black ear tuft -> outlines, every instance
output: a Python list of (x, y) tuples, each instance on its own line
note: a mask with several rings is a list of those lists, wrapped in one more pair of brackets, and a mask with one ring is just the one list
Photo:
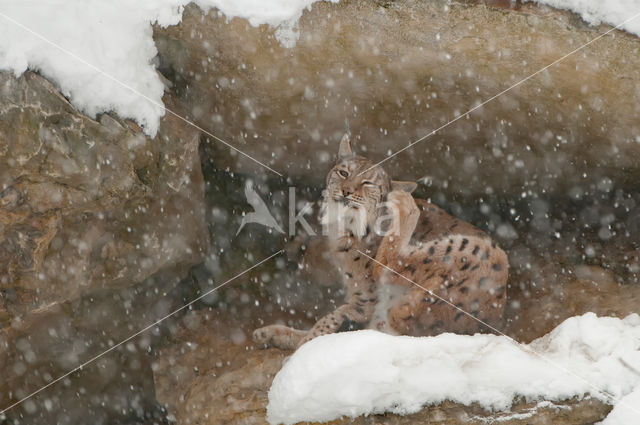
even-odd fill
[(348, 133), (342, 137), (342, 138), (340, 142), (339, 153), (339, 158), (344, 158), (352, 156), (353, 154), (350, 144), (350, 138)]

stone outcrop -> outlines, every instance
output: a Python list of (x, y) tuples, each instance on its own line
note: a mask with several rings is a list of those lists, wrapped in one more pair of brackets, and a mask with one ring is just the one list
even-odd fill
[[(428, 196), (439, 193), (467, 202), (488, 195), (512, 201), (522, 197), (576, 200), (621, 188), (630, 189), (640, 176), (640, 152), (637, 96), (640, 85), (640, 39), (617, 30), (466, 115), (462, 114), (602, 34), (609, 27), (591, 27), (571, 13), (519, 2), (517, 10), (491, 7), (475, 2), (342, 0), (338, 3), (318, 2), (303, 14), (296, 28), (299, 37), (294, 47), (283, 47), (272, 27), (252, 27), (246, 20), (233, 19), (189, 5), (179, 26), (154, 29), (161, 73), (172, 82), (176, 109), (203, 128), (297, 182), (320, 187), (348, 122), (357, 151), (378, 161), (457, 118), (455, 122), (383, 164), (394, 177), (421, 181)], [(230, 323), (231, 319), (197, 313), (187, 317), (173, 344), (166, 345), (153, 364), (157, 398), (178, 423), (216, 424), (221, 423), (264, 424), (268, 387), (287, 354), (274, 350), (258, 350), (244, 339), (232, 336), (232, 329), (252, 330), (248, 322)], [(563, 229), (544, 207), (532, 227), (542, 228), (539, 235), (521, 237), (513, 252), (512, 300), (506, 332), (524, 342), (545, 334), (566, 317), (588, 311), (623, 316), (635, 310), (640, 293), (603, 268), (572, 267), (580, 253), (575, 246), (587, 228), (599, 228), (601, 214), (588, 226), (580, 227), (571, 219)], [(419, 414), (405, 417), (390, 415), (363, 417), (332, 422), (368, 424), (436, 423), (573, 424), (596, 423), (606, 416), (611, 407), (590, 398), (559, 403), (515, 403), (511, 412), (491, 414), (475, 406), (448, 404), (425, 407)], [(210, 138), (205, 158), (217, 167), (261, 178), (273, 176), (268, 170)], [(551, 228), (562, 229), (563, 242), (549, 249)], [(626, 265), (637, 273), (637, 256), (624, 254)], [(547, 253), (544, 257), (515, 251), (523, 246)], [(625, 233), (621, 227), (616, 244)]]
[[(180, 111), (209, 131), (287, 176), (321, 182), (332, 161), (347, 118), (358, 151), (378, 161), (413, 142), (593, 39), (609, 28), (590, 27), (573, 14), (527, 3), (512, 11), (478, 4), (443, 1), (389, 1), (343, 0), (338, 3), (318, 2), (304, 13), (297, 27), (299, 38), (294, 48), (284, 48), (268, 26), (252, 27), (243, 19), (229, 19), (215, 12), (206, 14), (195, 6), (187, 6), (182, 22), (175, 27), (153, 29), (163, 73), (174, 83)], [(617, 30), (542, 72), (383, 164), (397, 178), (420, 180), (447, 194), (483, 196), (492, 193), (513, 195), (530, 190), (535, 194), (586, 190), (599, 184), (630, 185), (639, 177), (638, 100), (640, 81), (640, 38)], [(242, 155), (216, 144), (212, 159), (219, 167), (252, 173), (271, 173)]]
[[(193, 312), (183, 318), (171, 341), (158, 350), (153, 366), (156, 396), (176, 423), (192, 423), (204, 425), (223, 424), (266, 424), (266, 408), (271, 382), (290, 352), (273, 349), (261, 350), (245, 337), (260, 323), (286, 323), (286, 316), (270, 318), (271, 314), (263, 311), (269, 300), (259, 299), (260, 308), (233, 315), (224, 312), (206, 311)], [(553, 275), (555, 267), (542, 261), (533, 265), (539, 275), (537, 292), (529, 297), (513, 297), (520, 305), (511, 304), (507, 312), (506, 333), (519, 341), (529, 342), (548, 333), (565, 319), (591, 311), (601, 316), (625, 317), (637, 311), (640, 294), (638, 285), (617, 283), (618, 277), (608, 270), (596, 266), (576, 265), (566, 277), (547, 278), (554, 282), (548, 283), (541, 277)], [(556, 402), (542, 400), (528, 402), (516, 400), (511, 410), (506, 412), (488, 412), (476, 405), (466, 406), (450, 402), (425, 407), (416, 414), (404, 416), (390, 414), (334, 420), (330, 424), (408, 424), (424, 423), (450, 425), (498, 423), (512, 425), (580, 425), (599, 422), (610, 412), (611, 406), (589, 397)], [(330, 307), (324, 305), (318, 314)]]
[[(215, 425), (222, 424), (266, 424), (266, 407), (271, 383), (286, 357), (292, 353), (273, 349), (261, 350), (233, 335), (239, 325), (228, 319), (201, 312), (197, 312), (185, 317), (172, 345), (163, 348), (153, 366), (157, 398), (165, 406), (171, 418), (181, 424)], [(515, 402), (510, 412), (488, 412), (477, 406), (466, 406), (450, 402), (446, 402), (436, 406), (427, 406), (416, 414), (404, 416), (389, 414), (352, 418), (330, 421), (331, 425), (346, 424), (371, 425), (375, 424), (396, 425), (426, 424), (451, 425), (498, 423), (508, 425), (581, 425), (601, 421), (612, 407), (595, 399), (586, 398), (581, 400), (570, 400), (562, 402)]]
[[(157, 318), (178, 300), (163, 299), (192, 265), (203, 260), (209, 248), (208, 230), (205, 221), (203, 178), (198, 155), (199, 132), (172, 116), (164, 117), (158, 136), (151, 140), (133, 123), (105, 113), (95, 121), (80, 113), (46, 80), (37, 74), (28, 72), (19, 78), (0, 72), (0, 406), (4, 407), (35, 390)], [(80, 380), (68, 389), (63, 384), (48, 396), (50, 410), (62, 423), (67, 403), (73, 400), (79, 388), (92, 389), (94, 396), (107, 393), (108, 382), (117, 381), (122, 363), (136, 362), (136, 366), (123, 381), (142, 385), (140, 377), (150, 371), (143, 349), (151, 343), (149, 337), (134, 347), (139, 357), (133, 360), (122, 354), (104, 359), (102, 369), (111, 371)], [(47, 423), (53, 423), (43, 407), (43, 398), (36, 398), (6, 414), (33, 414)], [(112, 410), (128, 411), (132, 402), (123, 394)]]
[(96, 122), (77, 112), (49, 82), (34, 74), (28, 73), (19, 79), (1, 73), (2, 99), (0, 118), (0, 203), (0, 234), (3, 242), (0, 248), (0, 273), (6, 308), (17, 313), (75, 298), (91, 289), (122, 288), (141, 281), (165, 266), (179, 263), (192, 264), (200, 259), (207, 248), (202, 200), (203, 184), (198, 155), (199, 133), (170, 115), (165, 118), (160, 134), (153, 140), (145, 137), (137, 126), (105, 114)]
[[(320, 1), (304, 13), (296, 29), (300, 37), (293, 48), (284, 48), (271, 27), (258, 27), (189, 5), (179, 26), (154, 29), (160, 70), (172, 86), (165, 105), (291, 179), (320, 186), (348, 120), (357, 150), (377, 161), (404, 147), (592, 39), (606, 29), (589, 27), (572, 14), (526, 4), (514, 10), (493, 8), (471, 2), (342, 0), (337, 4)], [(191, 265), (203, 262), (209, 243), (198, 149), (200, 132), (171, 115), (164, 116), (158, 136), (149, 140), (135, 124), (108, 113), (93, 120), (78, 112), (47, 80), (29, 71), (19, 78), (0, 72), (0, 410), (165, 315), (183, 301), (175, 287)], [(422, 181), (424, 190), (473, 200), (488, 193), (513, 200), (525, 193), (574, 199), (635, 184), (640, 176), (639, 110), (640, 40), (616, 31), (460, 119), (384, 164), (394, 177)], [(289, 352), (255, 349), (246, 337), (257, 324), (253, 310), (236, 322), (213, 309), (166, 321), (162, 331), (156, 327), (6, 413), (26, 423), (105, 423), (169, 419), (184, 423), (264, 423), (269, 385)], [(640, 295), (635, 287), (625, 287), (608, 268), (572, 268), (569, 259), (558, 266), (558, 248), (536, 263), (529, 255), (512, 255), (514, 270), (533, 266), (532, 273), (512, 282), (518, 307), (511, 306), (508, 333), (526, 341), (545, 333), (565, 317), (589, 310), (622, 316), (636, 309)], [(593, 399), (555, 403), (516, 403), (511, 412), (490, 414), (477, 407), (445, 403), (406, 417), (387, 415), (340, 420), (333, 423), (388, 424), (438, 423), (579, 424), (599, 422), (611, 408)], [(262, 182), (271, 172), (209, 138), (205, 155), (215, 168), (254, 175)], [(618, 263), (637, 277), (639, 256), (636, 244)], [(261, 237), (247, 236), (232, 243), (250, 242), (242, 252), (260, 252)], [(224, 249), (230, 244), (232, 218), (222, 218)], [(543, 287), (537, 292), (523, 283), (519, 291), (527, 294), (520, 303), (516, 287), (527, 278)], [(542, 208), (539, 227), (553, 234), (552, 220)], [(566, 265), (576, 279), (547, 278)], [(311, 268), (326, 281), (334, 281), (320, 262)], [(638, 227), (633, 211), (627, 217), (628, 239)], [(283, 307), (271, 299), (258, 299), (273, 311)], [(603, 226), (599, 212), (590, 227)], [(153, 412), (157, 400), (168, 409)]]

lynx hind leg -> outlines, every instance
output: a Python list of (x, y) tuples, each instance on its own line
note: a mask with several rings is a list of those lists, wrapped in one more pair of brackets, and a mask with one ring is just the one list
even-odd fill
[[(390, 209), (392, 216), (392, 222), (381, 242), (375, 260), (379, 263), (388, 265), (397, 258), (409, 243), (419, 220), (420, 210), (410, 193), (403, 191), (392, 191), (387, 196), (387, 201), (393, 205)], [(383, 268), (378, 263), (374, 269), (374, 274), (377, 280), (381, 277), (384, 272)]]
[[(480, 331), (489, 332), (501, 325), (506, 301), (506, 288), (508, 277), (508, 259), (505, 253), (487, 238), (459, 235), (452, 235), (433, 242), (410, 258), (404, 258), (402, 262), (408, 264), (400, 272), (409, 279), (424, 288), (414, 287), (389, 312), (389, 322), (397, 332), (417, 336), (428, 336), (444, 332), (473, 333)], [(402, 277), (388, 280), (392, 283), (401, 283)], [(419, 275), (433, 276), (422, 280)], [(425, 289), (432, 290), (434, 295), (429, 294)]]
[(387, 317), (392, 330), (404, 335), (419, 336), (431, 336), (447, 331), (453, 331), (449, 323), (453, 318), (454, 307), (445, 301), (449, 298), (453, 299), (446, 289), (451, 285), (444, 275), (438, 275), (423, 281), (419, 282), (391, 307)]
[(253, 341), (258, 344), (265, 347), (271, 347), (288, 350), (296, 349), (300, 343), (307, 335), (309, 331), (300, 330), (281, 325), (270, 325), (255, 330), (253, 333)]
[(408, 293), (390, 308), (387, 317), (390, 327), (396, 332), (403, 335), (420, 336), (427, 336), (436, 334), (440, 330), (430, 327), (438, 322), (430, 323), (430, 320), (425, 320), (425, 316), (430, 314), (432, 306), (440, 300), (421, 288), (416, 287), (408, 291)]
[(395, 206), (394, 217), (392, 226), (389, 230), (387, 237), (396, 237), (399, 247), (408, 243), (414, 231), (419, 219), (420, 214), (420, 210), (411, 194), (404, 191), (392, 191), (387, 196), (387, 201), (391, 203)]
[(442, 291), (433, 291), (432, 295), (420, 288), (415, 288), (410, 291), (389, 310), (388, 317), (390, 327), (395, 331), (403, 335), (420, 336), (433, 336), (446, 332), (453, 332), (463, 334), (472, 334), (479, 331), (490, 332), (491, 328), (487, 327), (484, 323), (495, 326), (497, 320), (503, 312), (491, 307), (491, 300), (486, 298), (480, 300), (477, 298), (472, 302), (461, 298), (455, 294), (447, 294)]

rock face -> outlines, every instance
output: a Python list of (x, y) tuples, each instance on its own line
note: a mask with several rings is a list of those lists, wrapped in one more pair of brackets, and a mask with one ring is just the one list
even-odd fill
[(0, 273), (3, 290), (25, 301), (8, 303), (7, 307), (18, 313), (22, 307), (27, 311), (57, 302), (76, 298), (89, 289), (121, 288), (143, 280), (164, 266), (179, 263), (191, 264), (202, 258), (208, 239), (200, 233), (204, 227), (204, 213), (200, 195), (203, 183), (197, 154), (199, 133), (170, 116), (165, 119), (162, 133), (154, 140), (146, 139), (135, 125), (104, 115), (96, 122), (80, 114), (45, 80), (33, 73), (16, 80), (7, 74), (0, 74), (3, 101), (0, 107), (0, 182), (1, 222)]
[(283, 361), (289, 353), (278, 350), (255, 350), (252, 346), (248, 349), (245, 341), (234, 338), (234, 329), (239, 329), (238, 324), (205, 313), (197, 312), (185, 317), (173, 343), (157, 351), (159, 353), (153, 365), (156, 396), (159, 402), (166, 406), (170, 416), (179, 423), (210, 424), (232, 423), (259, 424), (265, 423), (265, 418), (268, 390), (275, 375), (279, 370)]
[[(338, 3), (320, 2), (304, 13), (298, 25), (299, 38), (294, 48), (284, 48), (267, 26), (252, 27), (243, 19), (228, 19), (214, 12), (206, 14), (194, 6), (187, 7), (179, 26), (154, 29), (163, 74), (174, 82), (180, 110), (207, 130), (287, 176), (322, 181), (348, 120), (357, 150), (377, 160), (410, 144), (601, 34), (607, 29), (589, 27), (573, 14), (527, 4), (512, 11), (483, 5), (443, 1), (385, 1), (345, 0)], [(529, 190), (535, 194), (587, 190), (591, 186), (612, 181), (617, 185), (629, 185), (639, 177), (638, 104), (640, 81), (640, 39), (621, 32), (613, 32), (485, 105), (383, 164), (397, 178), (431, 181), (434, 189), (456, 195), (514, 194)], [(252, 173), (270, 173), (252, 161), (219, 144), (220, 149), (211, 156), (219, 167)]]
[[(154, 29), (161, 71), (173, 84), (176, 110), (212, 133), (296, 182), (320, 187), (348, 123), (357, 151), (377, 161), (427, 135), (431, 135), (383, 164), (393, 177), (423, 181), (422, 195), (449, 200), (452, 213), (464, 217), (463, 207), (482, 197), (486, 216), (474, 221), (509, 244), (513, 275), (510, 290), (511, 303), (506, 332), (524, 342), (543, 335), (568, 316), (588, 311), (623, 316), (635, 310), (640, 294), (635, 287), (617, 282), (621, 276), (605, 276), (611, 270), (576, 268), (576, 263), (594, 262), (603, 266), (611, 251), (606, 245), (624, 245), (624, 261), (615, 261), (637, 275), (637, 241), (630, 248), (619, 242), (634, 235), (636, 203), (622, 192), (637, 192), (633, 185), (640, 175), (638, 135), (640, 39), (621, 32), (613, 32), (501, 95), (506, 90), (609, 29), (589, 27), (573, 14), (525, 3), (515, 10), (494, 8), (474, 2), (342, 0), (338, 3), (319, 2), (303, 14), (297, 28), (299, 37), (294, 47), (284, 48), (273, 29), (203, 11), (192, 5), (185, 9), (183, 21), (175, 27)], [(167, 345), (153, 365), (157, 396), (178, 423), (216, 424), (221, 423), (264, 424), (267, 391), (286, 354), (276, 351), (260, 351), (231, 335), (229, 329), (252, 330), (248, 323), (231, 323), (199, 313), (190, 318), (207, 331), (186, 322), (173, 345)], [(492, 415), (477, 408), (446, 403), (407, 417), (389, 415), (341, 420), (334, 423), (545, 424), (579, 424), (599, 422), (611, 408), (594, 400), (574, 400), (558, 405), (516, 403), (512, 412)], [(218, 169), (244, 173), (258, 180), (274, 175), (254, 162), (209, 138), (206, 158)], [(624, 226), (605, 221), (625, 201)], [(566, 206), (574, 200), (592, 200), (596, 207)], [(260, 309), (274, 300), (260, 300)], [(521, 211), (516, 199), (525, 199)]]
[[(239, 325), (208, 313), (198, 312), (186, 316), (172, 345), (163, 348), (153, 366), (157, 399), (166, 406), (169, 413), (179, 424), (215, 425), (222, 424), (267, 424), (265, 417), (268, 392), (272, 381), (289, 352), (273, 349), (261, 350), (235, 337), (233, 330)], [(372, 424), (406, 425), (422, 423), (449, 425), (499, 423), (507, 425), (581, 425), (601, 421), (610, 410), (609, 406), (596, 400), (587, 398), (559, 403), (541, 402), (516, 402), (510, 412), (489, 413), (477, 406), (465, 406), (449, 402), (436, 406), (428, 406), (416, 414), (404, 416), (389, 414), (335, 420), (331, 424)]]
[(600, 267), (582, 265), (573, 267), (568, 276), (552, 277), (554, 272), (553, 268), (540, 265), (540, 274), (547, 277), (535, 278), (536, 286), (534, 294), (528, 297), (513, 297), (518, 304), (516, 309), (512, 303), (506, 314), (509, 318), (505, 332), (519, 341), (527, 343), (550, 332), (558, 325), (570, 317), (592, 312), (602, 317), (612, 316), (622, 318), (637, 312), (640, 299), (640, 285), (618, 282), (620, 277)]
[[(154, 29), (161, 71), (173, 86), (164, 104), (290, 178), (320, 187), (348, 121), (358, 151), (378, 161), (458, 117), (462, 118), (383, 164), (395, 178), (422, 179), (431, 186), (421, 189), (471, 200), (490, 194), (513, 198), (551, 194), (551, 199), (578, 199), (631, 186), (640, 178), (639, 108), (640, 40), (621, 32), (612, 33), (467, 115), (460, 115), (599, 35), (602, 29), (589, 27), (571, 14), (525, 4), (516, 11), (442, 0), (369, 1), (343, 0), (339, 3), (318, 2), (298, 23), (299, 40), (293, 48), (283, 48), (274, 30), (187, 6), (180, 26)], [(0, 72), (0, 411), (166, 314), (183, 301), (175, 288), (191, 265), (202, 262), (209, 247), (198, 149), (200, 132), (172, 116), (165, 116), (156, 139), (146, 138), (135, 124), (105, 113), (96, 121), (79, 113), (44, 78), (29, 72), (19, 78)], [(291, 315), (294, 308), (273, 297), (254, 298), (240, 288), (230, 300), (231, 308), (196, 312), (179, 319), (180, 326), (168, 326), (170, 339), (156, 327), (5, 413), (11, 423), (47, 424), (163, 422), (165, 412), (153, 411), (157, 399), (178, 423), (217, 424), (264, 424), (268, 387), (288, 353), (257, 349), (248, 343), (245, 335), (258, 325), (255, 313)], [(513, 270), (533, 269), (512, 281), (512, 288), (533, 295), (512, 309), (507, 332), (523, 341), (542, 335), (565, 317), (590, 310), (622, 316), (637, 308), (640, 293), (616, 281), (609, 268), (571, 267), (582, 253), (574, 246), (586, 228), (603, 230), (609, 245), (617, 245), (623, 234), (635, 244), (617, 264), (638, 275), (637, 210), (635, 200), (610, 197), (625, 208), (625, 227), (586, 211), (577, 227), (572, 217), (534, 201), (534, 224), (544, 239), (562, 231), (564, 244), (539, 258), (515, 244), (511, 253)], [(578, 424), (598, 422), (610, 407), (588, 398), (555, 405), (516, 403), (512, 412), (492, 415), (480, 409), (446, 403), (407, 417), (388, 415), (342, 420), (334, 423), (441, 424)], [(252, 254), (267, 243), (261, 228), (233, 239), (237, 209), (213, 205), (211, 216), (220, 230), (218, 250), (226, 253), (233, 244)], [(205, 158), (217, 169), (250, 174), (263, 183), (271, 172), (210, 139)], [(200, 269), (202, 282), (234, 270), (217, 270), (215, 259)], [(242, 196), (241, 187), (221, 185), (222, 197)], [(576, 275), (569, 281), (550, 278), (560, 267)], [(316, 305), (296, 314), (310, 322), (319, 311)], [(325, 281), (335, 281), (321, 263), (312, 267)], [(291, 298), (303, 290), (286, 282), (280, 288)], [(541, 240), (522, 237), (518, 242), (528, 248)], [(604, 259), (605, 244), (589, 248)], [(491, 229), (509, 239), (515, 231)], [(544, 287), (536, 293), (524, 279)], [(228, 317), (239, 306), (238, 323)], [(251, 282), (272, 281), (256, 274)]]
[[(0, 406), (4, 407), (35, 390), (166, 312), (173, 302), (162, 299), (177, 283), (189, 266), (202, 261), (209, 247), (208, 232), (204, 218), (203, 181), (198, 155), (199, 132), (170, 116), (164, 117), (159, 135), (151, 141), (135, 124), (105, 114), (95, 121), (79, 113), (48, 81), (36, 74), (28, 72), (18, 79), (7, 73), (0, 73), (0, 327)], [(87, 412), (63, 413), (79, 387), (100, 389), (91, 395), (96, 398), (118, 374), (120, 363), (134, 361), (121, 354), (104, 360), (103, 369), (111, 372), (74, 384), (73, 389), (57, 388), (50, 392), (46, 409), (41, 398), (35, 398), (6, 414), (31, 414), (29, 422), (38, 418), (46, 423), (55, 421), (76, 423), (75, 413), (85, 416)], [(133, 348), (140, 354), (132, 371), (144, 376), (144, 348), (151, 342), (148, 338)], [(112, 410), (127, 412), (132, 403), (123, 395)], [(124, 382), (142, 382), (138, 378), (129, 376)]]

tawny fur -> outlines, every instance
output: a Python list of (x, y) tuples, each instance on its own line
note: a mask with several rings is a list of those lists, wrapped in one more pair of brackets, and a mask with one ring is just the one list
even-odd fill
[[(346, 302), (335, 310), (323, 317), (308, 332), (278, 325), (266, 326), (255, 331), (253, 337), (257, 343), (291, 350), (320, 335), (366, 328), (379, 329), (390, 333), (418, 336), (432, 336), (443, 332), (470, 333), (492, 330), (484, 324), (499, 326), (505, 306), (509, 259), (489, 236), (474, 226), (453, 217), (435, 205), (420, 199), (414, 199), (405, 189), (412, 190), (412, 184), (392, 182), (381, 167), (374, 167), (370, 160), (352, 154), (348, 140), (342, 139), (340, 151), (340, 160), (327, 176), (326, 211), (339, 211), (342, 217), (325, 218), (334, 263), (342, 275), (347, 291)], [(391, 202), (396, 209), (388, 230), (381, 237), (373, 229), (381, 213), (379, 206), (384, 201)], [(360, 208), (364, 214), (342, 214), (352, 206)]]

